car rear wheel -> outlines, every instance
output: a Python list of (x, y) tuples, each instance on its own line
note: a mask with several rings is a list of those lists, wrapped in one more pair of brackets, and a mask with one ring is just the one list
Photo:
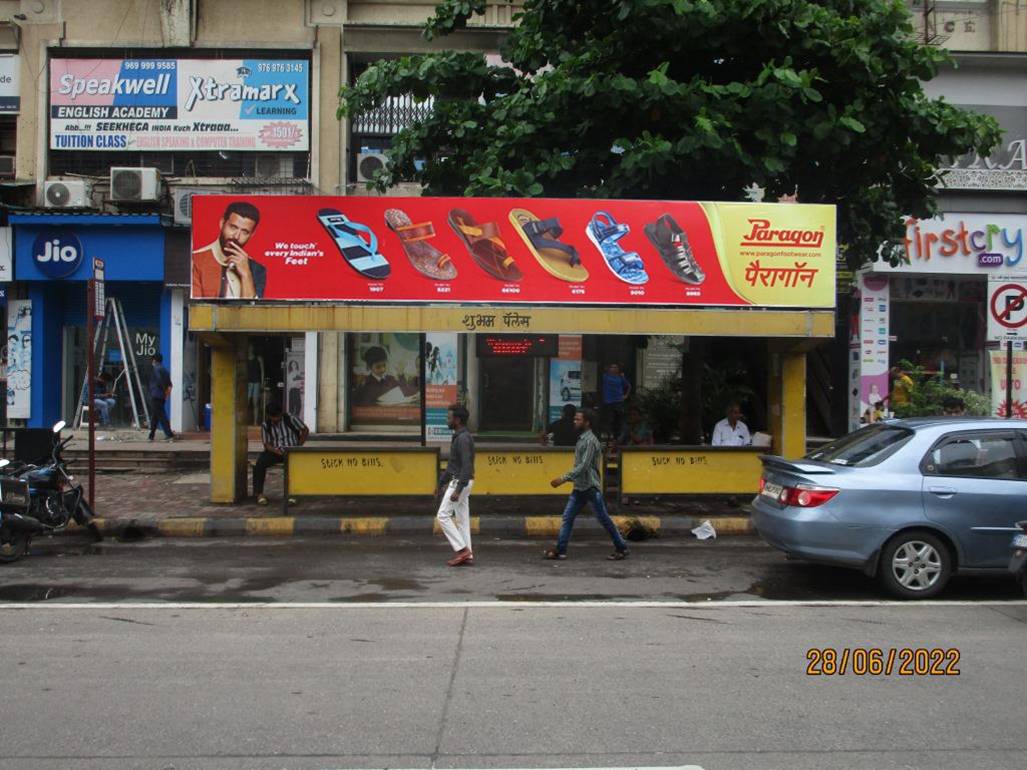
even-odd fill
[(910, 531), (898, 535), (887, 543), (882, 551), (879, 569), (879, 578), (883, 586), (892, 594), (902, 599), (925, 599), (938, 595), (944, 588), (952, 574), (952, 557), (945, 543), (935, 535), (922, 531)]

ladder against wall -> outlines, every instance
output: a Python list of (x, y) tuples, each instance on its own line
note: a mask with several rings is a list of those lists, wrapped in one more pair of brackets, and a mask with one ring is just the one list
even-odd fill
[[(97, 326), (92, 344), (98, 373), (106, 358), (109, 346), (116, 343), (120, 353), (119, 371), (114, 384), (124, 379), (131, 407), (134, 427), (138, 429), (146, 428), (150, 421), (149, 409), (136, 358), (129, 338), (128, 329), (121, 303), (117, 298), (108, 297), (103, 318)], [(79, 428), (83, 427), (84, 407), (88, 397), (88, 368), (85, 375), (74, 423)], [(90, 411), (94, 407), (90, 404)]]

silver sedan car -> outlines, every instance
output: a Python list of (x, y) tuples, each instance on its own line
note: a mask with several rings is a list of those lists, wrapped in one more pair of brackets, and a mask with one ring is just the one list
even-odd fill
[(899, 419), (871, 425), (819, 448), (798, 461), (765, 455), (760, 490), (752, 505), (752, 522), (764, 541), (792, 556), (807, 560), (856, 568), (879, 578), (884, 587), (901, 598), (927, 598), (939, 594), (953, 574), (1005, 571), (1015, 523), (1027, 517), (1027, 421), (961, 417)]

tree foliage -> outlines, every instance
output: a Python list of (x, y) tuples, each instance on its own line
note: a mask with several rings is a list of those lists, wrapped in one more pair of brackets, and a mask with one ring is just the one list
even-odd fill
[[(930, 217), (935, 211), (935, 190), (944, 158), (975, 151), (985, 157), (1001, 137), (996, 122), (925, 95), (921, 83), (932, 79), (949, 55), (916, 42), (908, 10), (900, 0), (528, 0), (501, 49), (504, 64), (490, 67), (481, 53), (451, 51), (379, 61), (341, 93), (339, 118), (369, 112), (390, 96), (435, 97), (433, 114), (396, 135), (387, 167), (376, 183), (382, 189), (403, 178), (420, 180), (427, 195), (587, 197), (739, 200), (752, 182), (765, 188), (769, 200), (798, 190), (801, 202), (838, 204), (840, 239), (853, 266), (871, 257), (883, 241), (898, 247), (904, 235), (902, 216)], [(425, 37), (438, 38), (464, 27), (471, 14), (485, 9), (483, 0), (443, 0), (425, 27)]]

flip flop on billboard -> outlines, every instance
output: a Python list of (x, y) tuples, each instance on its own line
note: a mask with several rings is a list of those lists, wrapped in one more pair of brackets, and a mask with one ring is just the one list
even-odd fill
[(556, 218), (541, 220), (534, 214), (524, 209), (516, 208), (510, 211), (509, 219), (529, 250), (547, 272), (561, 280), (578, 283), (586, 281), (589, 276), (587, 269), (582, 265), (576, 247), (557, 241), (564, 231)]
[(387, 209), (384, 213), (386, 224), (400, 239), (404, 250), (414, 268), (423, 275), (434, 280), (448, 281), (457, 277), (457, 271), (449, 255), (441, 252), (427, 241), (437, 235), (431, 221), (414, 224), (404, 211), (397, 209)]
[(514, 259), (509, 255), (505, 244), (499, 236), (499, 226), (494, 222), (479, 224), (468, 211), (460, 209), (454, 209), (449, 212), (448, 220), (455, 233), (460, 237), (475, 262), (488, 274), (502, 281), (513, 282), (521, 280), (523, 274), (516, 264)]
[(349, 265), (364, 277), (377, 280), (387, 278), (391, 272), (388, 260), (378, 252), (378, 240), (376, 235), (365, 225), (351, 221), (337, 209), (322, 208), (318, 212), (317, 217), (332, 238), (343, 257)]
[(647, 283), (649, 279), (643, 260), (637, 252), (626, 252), (617, 242), (631, 231), (628, 225), (618, 223), (607, 211), (597, 211), (585, 229), (589, 239), (600, 252), (609, 268), (617, 278), (629, 284), (638, 285)]

